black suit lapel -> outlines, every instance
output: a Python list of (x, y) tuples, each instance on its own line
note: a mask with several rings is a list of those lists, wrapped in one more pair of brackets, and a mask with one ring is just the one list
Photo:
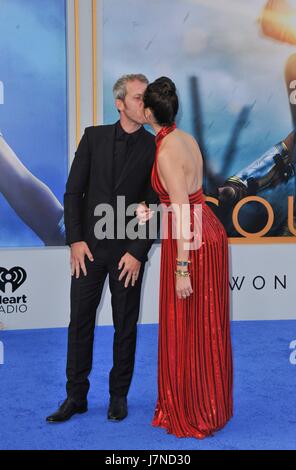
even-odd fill
[(115, 137), (115, 125), (113, 125), (108, 128), (103, 140), (102, 145), (102, 157), (99, 161), (99, 165), (100, 183), (104, 189), (104, 192), (111, 195), (112, 194), (113, 176), (113, 156)]

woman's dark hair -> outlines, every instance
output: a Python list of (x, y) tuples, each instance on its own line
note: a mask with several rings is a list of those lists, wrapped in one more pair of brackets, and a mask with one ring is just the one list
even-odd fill
[(175, 85), (172, 80), (167, 77), (160, 77), (153, 82), (148, 85), (144, 94), (143, 100), (144, 104), (144, 108), (150, 108), (152, 111), (156, 119), (158, 124), (164, 126), (168, 126), (172, 125), (175, 120), (175, 117), (178, 111), (179, 103)]

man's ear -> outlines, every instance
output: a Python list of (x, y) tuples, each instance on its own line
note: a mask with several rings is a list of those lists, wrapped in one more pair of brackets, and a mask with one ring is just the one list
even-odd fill
[(124, 105), (122, 100), (120, 99), (116, 99), (115, 102), (116, 107), (119, 112), (123, 110), (124, 109)]

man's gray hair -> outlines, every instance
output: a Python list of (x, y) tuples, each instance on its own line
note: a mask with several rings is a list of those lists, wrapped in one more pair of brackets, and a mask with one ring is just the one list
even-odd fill
[(126, 85), (128, 81), (132, 81), (137, 80), (144, 83), (148, 84), (149, 82), (146, 76), (142, 74), (126, 74), (119, 78), (116, 82), (113, 87), (113, 93), (114, 99), (117, 99), (124, 100), (125, 97), (127, 93)]

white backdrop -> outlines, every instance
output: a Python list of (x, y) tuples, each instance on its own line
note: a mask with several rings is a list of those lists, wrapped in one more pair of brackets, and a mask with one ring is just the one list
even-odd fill
[[(69, 317), (69, 297), (70, 281), (69, 248), (37, 248), (39, 249), (1, 250), (1, 265), (9, 269), (15, 266), (21, 266), (27, 272), (27, 280), (12, 294), (11, 285), (7, 283), (5, 294), (0, 292), (0, 320), (7, 329), (16, 329), (62, 327), (68, 325)], [(294, 245), (230, 245), (230, 259), (231, 273), (230, 277), (231, 291), (231, 315), (234, 320), (248, 320), (295, 319), (295, 303), (296, 281), (295, 271), (296, 261), (296, 250)], [(154, 323), (158, 321), (158, 296), (160, 253), (160, 245), (156, 245), (151, 249), (149, 261), (146, 266), (141, 301), (141, 312), (140, 323)], [(109, 286), (107, 278), (97, 318), (98, 323), (107, 325), (112, 323)], [(20, 298), (18, 303), (3, 303), (4, 298), (12, 298)]]

